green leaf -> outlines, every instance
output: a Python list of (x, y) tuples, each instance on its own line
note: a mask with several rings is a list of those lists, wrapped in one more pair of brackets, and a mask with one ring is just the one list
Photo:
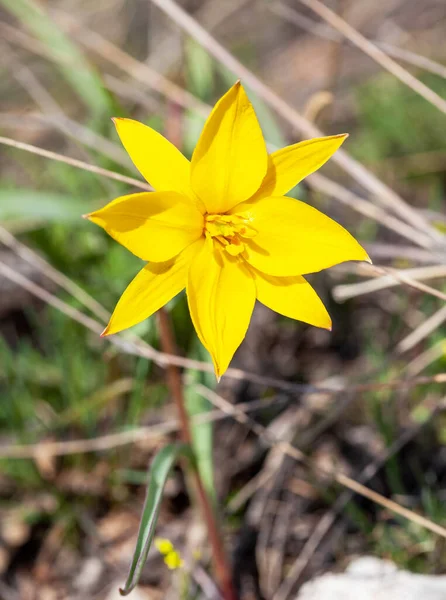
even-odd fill
[(100, 77), (86, 59), (82, 53), (77, 47), (59, 28), (45, 12), (42, 7), (33, 0), (0, 0), (0, 4), (22, 22), (47, 49), (53, 56), (59, 67), (62, 74), (71, 86), (73, 90), (91, 110), (94, 116), (99, 116), (110, 112), (111, 104), (110, 96), (102, 84)]
[[(213, 426), (212, 422), (205, 422), (200, 424), (191, 424), (191, 429), (193, 441), (193, 448), (198, 470), (207, 494), (211, 499), (215, 506), (216, 500), (213, 461)], [(195, 417), (211, 410), (212, 406), (209, 401), (196, 391), (195, 384), (200, 383), (214, 390), (216, 383), (216, 379), (213, 373), (202, 372), (195, 370), (189, 370), (186, 378), (187, 384), (185, 390), (186, 409), (191, 420)], [(205, 352), (203, 346), (194, 338), (195, 346), (191, 355), (199, 360), (210, 362), (209, 354)]]
[(63, 222), (76, 220), (81, 222), (80, 216), (91, 209), (91, 204), (77, 199), (71, 196), (62, 194), (20, 188), (18, 189), (0, 189), (0, 220), (16, 219), (20, 218), (27, 219), (34, 219), (45, 222)]
[(206, 101), (210, 99), (214, 85), (214, 63), (210, 54), (199, 44), (191, 38), (188, 38), (185, 45), (187, 70), (186, 72), (187, 78), (187, 89), (202, 100)]
[(172, 444), (163, 448), (155, 457), (150, 468), (150, 477), (148, 485), (147, 494), (143, 510), (135, 551), (127, 580), (123, 589), (120, 589), (120, 594), (125, 597), (134, 589), (138, 582), (149, 551), (152, 543), (159, 514), (163, 492), (165, 485), (171, 470), (177, 460), (181, 457), (188, 458), (193, 466), (195, 463), (191, 448), (185, 444)]

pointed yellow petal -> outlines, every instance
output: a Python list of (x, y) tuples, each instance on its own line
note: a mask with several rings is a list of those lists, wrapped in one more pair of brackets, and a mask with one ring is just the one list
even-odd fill
[(103, 228), (117, 241), (137, 256), (148, 261), (165, 261), (175, 256), (190, 244), (202, 236), (203, 228), (203, 216), (198, 210), (186, 197), (174, 192), (146, 192), (119, 197), (101, 209), (86, 216), (92, 221)]
[(213, 248), (212, 243), (207, 242), (192, 262), (189, 272), (187, 287), (187, 296), (192, 319), (199, 338), (212, 357), (217, 378), (221, 377), (226, 370), (236, 350), (243, 340), (247, 330), (255, 302), (255, 283), (245, 264), (241, 261)]
[(288, 276), (316, 272), (345, 261), (354, 260), (370, 260), (367, 254), (351, 234), (340, 225), (316, 209), (300, 201), (287, 197), (273, 197), (260, 200), (252, 204), (244, 214), (252, 219), (250, 225), (259, 232), (253, 239), (245, 240), (247, 249), (246, 256), (249, 263), (260, 271), (277, 276)]
[(122, 143), (136, 167), (147, 181), (158, 191), (175, 191), (188, 197), (194, 198), (190, 187), (190, 163), (177, 148), (159, 133), (148, 126), (134, 120), (123, 118), (115, 118), (113, 120)]
[(319, 327), (331, 330), (331, 319), (326, 309), (321, 300), (313, 288), (302, 276), (288, 277), (278, 277), (270, 276), (252, 269), (252, 272), (255, 280), (258, 300), (271, 309), (287, 317), (301, 321)]
[(281, 149), (271, 154), (269, 158), (268, 171), (259, 189), (254, 196), (252, 200), (270, 196), (280, 196), (285, 194), (306, 177), (320, 168), (335, 152), (342, 144), (349, 134), (338, 135), (311, 139)]
[(126, 289), (118, 302), (107, 327), (103, 332), (103, 336), (117, 333), (134, 325), (146, 319), (168, 302), (186, 286), (187, 276), (191, 261), (204, 243), (204, 239), (200, 239), (173, 259), (162, 263), (149, 263), (139, 272)]
[(268, 157), (264, 140), (255, 112), (242, 86), (238, 82), (218, 101), (207, 120), (192, 157), (191, 180), (193, 190), (205, 205), (209, 213), (223, 213), (254, 194), (259, 187), (266, 173)]

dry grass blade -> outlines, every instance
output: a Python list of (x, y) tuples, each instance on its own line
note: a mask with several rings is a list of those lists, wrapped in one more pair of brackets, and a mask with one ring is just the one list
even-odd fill
[(393, 60), (386, 53), (365, 37), (328, 7), (318, 0), (299, 0), (299, 2), (309, 8), (323, 19), (376, 62), (415, 92), (421, 96), (446, 115), (446, 101), (436, 93)]
[(388, 272), (394, 277), (398, 279), (402, 282), (412, 287), (428, 294), (436, 297), (446, 302), (446, 294), (432, 287), (420, 282), (412, 277), (404, 273), (400, 273), (398, 270), (388, 267), (380, 270), (383, 272)]
[(407, 352), (424, 339), (430, 335), (446, 321), (446, 306), (443, 306), (430, 317), (422, 323), (418, 327), (402, 340), (401, 340), (397, 346), (397, 351), (401, 353)]
[[(337, 41), (343, 37), (337, 28), (327, 26), (308, 17), (302, 14), (295, 9), (279, 1), (275, 1), (267, 6), (271, 12), (283, 18), (301, 28), (317, 36), (333, 41)], [(377, 40), (369, 40), (365, 39), (377, 47), (382, 49), (386, 54), (432, 73), (441, 77), (446, 78), (446, 67), (443, 65), (426, 57), (406, 49), (401, 48), (391, 44)]]
[(337, 513), (332, 509), (321, 518), (310, 537), (305, 544), (298, 557), (287, 574), (286, 577), (274, 595), (272, 600), (286, 600), (291, 593), (304, 570), (319, 546), (324, 537), (334, 524)]
[[(137, 443), (153, 443), (178, 430), (180, 423), (176, 420), (170, 420), (165, 422), (124, 431), (91, 438), (62, 441), (52, 441), (46, 440), (33, 444), (5, 444), (0, 447), (0, 459), (18, 459), (35, 458), (44, 453), (47, 456), (59, 456), (88, 453), (114, 449), (124, 446)], [(217, 409), (192, 417), (192, 424), (200, 424), (222, 420), (227, 418), (227, 414)], [(251, 401), (238, 405), (243, 411), (252, 411), (262, 409), (277, 402), (277, 398)]]
[[(391, 287), (397, 286), (403, 283), (420, 288), (419, 280), (442, 278), (446, 277), (446, 267), (442, 265), (428, 265), (430, 266), (417, 267), (404, 270), (398, 270), (387, 268), (370, 267), (367, 271), (376, 274), (374, 279), (352, 284), (344, 284), (336, 286), (333, 290), (333, 294), (336, 300), (340, 301), (344, 301), (351, 298)], [(433, 288), (421, 290), (446, 300), (446, 296)]]
[[(106, 92), (96, 71), (79, 50), (51, 20), (46, 12), (44, 5), (33, 0), (1, 0), (1, 4), (6, 11), (15, 17), (22, 26), (32, 33), (35, 38), (39, 39), (42, 45), (50, 49), (54, 55), (63, 57), (62, 61), (56, 61), (58, 65), (60, 74), (70, 86), (73, 94), (81, 99), (92, 115), (101, 119), (111, 109), (110, 97)], [(79, 67), (75, 69), (70, 68), (70, 63)]]
[(384, 42), (380, 42), (376, 44), (388, 54), (394, 57), (409, 63), (415, 66), (425, 70), (445, 79), (446, 79), (446, 67), (443, 65), (426, 57), (411, 51), (397, 47), (393, 45)]
[(327, 468), (317, 467), (298, 448), (287, 442), (283, 442), (272, 439), (265, 427), (252, 419), (245, 413), (212, 390), (198, 383), (195, 388), (216, 407), (232, 416), (239, 422), (245, 425), (269, 445), (278, 449), (292, 458), (307, 465), (310, 469), (330, 477), (342, 486), (403, 517), (437, 534), (446, 539), (446, 528), (408, 509), (372, 490), (361, 483), (341, 473)]
[(100, 335), (103, 330), (102, 325), (97, 321), (91, 318), (80, 311), (72, 307), (55, 296), (40, 286), (36, 284), (15, 270), (4, 263), (0, 262), (0, 274), (22, 287), (32, 294), (51, 306), (62, 312), (68, 317), (78, 322), (92, 331)]
[[(309, 186), (334, 198), (359, 213), (374, 220), (390, 230), (422, 247), (427, 248), (431, 247), (431, 241), (421, 232), (410, 225), (387, 213), (386, 210), (363, 198), (341, 185), (318, 173), (314, 173), (305, 180)], [(431, 261), (435, 256), (431, 254)]]
[(36, 76), (33, 71), (20, 61), (17, 55), (4, 43), (0, 45), (5, 65), (10, 70), (11, 74), (23, 87), (44, 113), (30, 116), (34, 120), (58, 128), (61, 132), (85, 145), (94, 149), (118, 164), (128, 167), (132, 164), (127, 155), (120, 147), (92, 130), (69, 119), (59, 105)]
[(40, 56), (47, 58), (49, 57), (49, 52), (41, 42), (37, 40), (29, 34), (4, 22), (0, 22), (0, 28), (2, 39), (26, 49), (31, 52)]
[(433, 255), (431, 252), (409, 245), (394, 244), (379, 242), (366, 242), (366, 248), (373, 257), (377, 259), (400, 259), (422, 264), (432, 264)]
[(110, 159), (117, 164), (127, 168), (132, 168), (132, 164), (127, 154), (118, 145), (87, 127), (71, 119), (65, 115), (37, 115), (32, 115), (36, 120), (40, 120), (44, 124), (58, 129), (66, 135), (87, 147), (92, 149), (98, 152), (105, 157)]
[[(220, 0), (208, 0), (201, 4), (195, 13), (197, 18), (207, 29), (212, 31), (221, 26), (227, 21), (231, 19), (236, 19), (236, 13), (243, 9), (247, 4), (255, 2), (252, 0), (226, 0), (223, 2)], [(175, 30), (172, 33), (165, 36), (156, 47), (152, 48), (147, 57), (146, 62), (150, 62), (157, 70), (166, 73), (175, 68), (183, 58), (184, 47)]]
[[(274, 596), (273, 600), (286, 600), (290, 595), (301, 575), (327, 533), (336, 521), (337, 516), (351, 500), (354, 494), (350, 491), (345, 491), (335, 502), (328, 512), (323, 516), (304, 546), (301, 552)], [(408, 429), (400, 436), (372, 462), (363, 469), (359, 476), (359, 481), (364, 484), (371, 480), (389, 459), (397, 454), (407, 444), (418, 435), (421, 430), (437, 415), (446, 409), (446, 404), (444, 400), (433, 405), (431, 401), (423, 402), (429, 414), (423, 421)]]
[(190, 93), (169, 80), (159, 73), (155, 71), (146, 64), (137, 60), (98, 34), (92, 31), (69, 15), (57, 9), (53, 14), (56, 22), (68, 32), (75, 35), (84, 46), (121, 69), (127, 74), (144, 85), (150, 87), (169, 99), (174, 103), (193, 110), (205, 117), (209, 114), (209, 107)]
[(67, 164), (73, 167), (77, 168), (124, 183), (137, 187), (146, 191), (153, 191), (153, 188), (146, 183), (130, 177), (93, 165), (84, 162), (52, 151), (47, 150), (0, 135), (0, 143), (10, 147), (22, 150), (53, 160)]
[(0, 226), (0, 242), (9, 248), (24, 260), (42, 272), (48, 278), (64, 289), (85, 306), (104, 322), (108, 322), (110, 316), (108, 311), (84, 290), (69, 278), (56, 269), (40, 256), (24, 244), (19, 241), (8, 231), (4, 227)]
[[(7, 446), (0, 449), (0, 457), (5, 458), (31, 458), (36, 457), (44, 453), (51, 456), (91, 452), (109, 449), (149, 439), (157, 439), (176, 430), (178, 426), (176, 420), (159, 425), (139, 428), (134, 430), (103, 436), (97, 438), (64, 442), (43, 442), (39, 444), (11, 446)], [(297, 460), (314, 468), (303, 453), (289, 443), (271, 440), (265, 428), (251, 419), (245, 412), (253, 407), (254, 403), (248, 403), (244, 405), (234, 406), (213, 391), (201, 385), (197, 385), (197, 390), (213, 404), (219, 411), (199, 416), (196, 421), (221, 419), (229, 415), (248, 427), (268, 444)], [(364, 496), (402, 516), (446, 538), (446, 530), (442, 527), (421, 516), (374, 492), (360, 483), (338, 473), (324, 470), (322, 474), (331, 476), (336, 481), (354, 492)], [(436, 411), (444, 408), (443, 404), (436, 407)], [(397, 446), (401, 444), (401, 440), (397, 440)], [(394, 451), (392, 446), (387, 452)]]
[[(0, 31), (5, 39), (11, 44), (29, 51), (33, 54), (54, 62), (60, 62), (67, 64), (68, 61), (64, 61), (60, 56), (56, 56), (47, 49), (38, 41), (28, 34), (5, 23), (0, 23)], [(158, 102), (153, 98), (151, 98), (138, 89), (130, 85), (128, 81), (124, 82), (120, 80), (108, 73), (103, 72), (102, 75), (105, 86), (116, 95), (136, 102), (150, 111), (154, 110), (158, 106)], [(78, 66), (70, 64), (71, 69), (79, 69)]]
[(414, 376), (426, 369), (433, 363), (443, 358), (446, 353), (446, 337), (438, 341), (435, 345), (421, 353), (406, 366), (405, 370), (410, 376)]
[(146, 91), (141, 88), (131, 85), (129, 81), (124, 81), (112, 75), (105, 73), (103, 73), (104, 82), (108, 89), (118, 97), (130, 101), (143, 108), (150, 113), (160, 110), (160, 101), (146, 93)]
[[(98, 334), (102, 331), (101, 324), (63, 302), (39, 286), (30, 281), (6, 265), (0, 263), (0, 273), (23, 287), (44, 301)], [(446, 530), (425, 518), (408, 510), (372, 491), (361, 484), (342, 474), (336, 473), (330, 473), (337, 482), (351, 490), (358, 493), (391, 510), (421, 525), (442, 536), (446, 537)], [(244, 413), (210, 390), (201, 386), (197, 386), (200, 392), (221, 410), (236, 417), (241, 422), (248, 426), (258, 435), (265, 436), (265, 428), (252, 420)], [(273, 441), (283, 451), (297, 460), (307, 462), (305, 455), (299, 450), (287, 443)], [(208, 364), (181, 358), (180, 363), (190, 368), (192, 362), (196, 366), (209, 368)], [(164, 364), (178, 362), (176, 357), (157, 353), (160, 359), (162, 355)], [(430, 380), (440, 381), (446, 381), (446, 375), (438, 375)], [(234, 375), (238, 370), (229, 369), (228, 376)], [(357, 386), (357, 389), (370, 389), (370, 386)], [(258, 380), (269, 379), (260, 377), (254, 377)], [(242, 376), (248, 375), (247, 380), (250, 375), (242, 372)], [(407, 381), (398, 383), (407, 385)]]
[[(193, 369), (213, 373), (213, 366), (208, 363), (162, 352), (157, 350), (130, 332), (126, 334), (111, 336), (106, 339), (124, 352), (151, 360), (163, 368), (171, 364), (188, 369)], [(103, 325), (68, 304), (3, 263), (0, 263), (0, 274), (6, 277), (40, 299), (79, 323), (96, 334), (100, 334), (103, 329)], [(310, 384), (301, 384), (255, 374), (245, 370), (229, 367), (224, 376), (238, 380), (244, 380), (293, 393), (304, 393), (309, 394), (322, 392), (332, 395), (340, 394), (339, 390)], [(363, 392), (375, 390), (410, 388), (414, 385), (422, 385), (434, 382), (439, 383), (446, 382), (446, 373), (441, 373), (431, 377), (425, 377), (412, 380), (354, 385), (343, 391), (356, 392)]]
[[(191, 16), (172, 0), (150, 0), (167, 14), (190, 35), (195, 39), (218, 60), (239, 77), (257, 94), (303, 135), (310, 137), (319, 137), (324, 134), (314, 125), (288, 104), (273, 91), (219, 43)], [(392, 190), (372, 173), (343, 150), (338, 150), (332, 159), (364, 187), (375, 196), (377, 200), (395, 212), (423, 234), (430, 248), (444, 243), (444, 237)]]
[[(120, 68), (138, 82), (152, 88), (151, 81), (155, 82), (155, 89), (166, 97), (205, 117), (210, 112), (211, 107), (197, 100), (190, 94), (183, 94), (184, 90), (178, 88), (182, 102), (178, 102), (178, 96), (177, 92), (164, 84), (160, 85), (158, 81), (161, 76), (155, 78), (152, 71), (149, 78), (145, 77), (146, 65), (135, 59), (113, 44), (103, 38), (98, 34), (87, 29), (69, 16), (70, 27), (78, 33), (79, 41), (91, 49), (96, 50), (102, 57)], [(306, 180), (314, 188), (333, 197), (363, 215), (372, 218), (387, 228), (425, 248), (429, 248), (433, 245), (431, 238), (415, 228), (390, 215), (384, 210), (371, 202), (360, 197), (341, 185), (319, 174), (315, 174)], [(105, 74), (104, 79), (111, 89), (120, 96), (130, 98), (146, 108), (152, 109), (148, 98), (139, 89), (131, 87), (128, 82), (124, 83), (112, 76)], [(8, 39), (23, 46), (29, 50), (50, 59), (55, 60), (45, 49), (39, 48), (38, 42), (27, 38), (25, 34), (9, 26), (5, 26)], [(79, 130), (80, 125), (76, 124), (75, 137), (90, 146), (90, 140), (86, 140), (84, 132)], [(61, 18), (66, 21), (66, 16), (64, 12)], [(2, 31), (5, 24), (0, 24)]]

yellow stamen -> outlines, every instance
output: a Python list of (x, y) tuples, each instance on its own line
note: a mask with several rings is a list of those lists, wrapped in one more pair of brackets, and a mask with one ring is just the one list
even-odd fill
[(243, 253), (245, 249), (245, 244), (242, 238), (249, 239), (253, 238), (258, 233), (250, 223), (251, 219), (246, 215), (230, 215), (208, 214), (205, 218), (205, 227), (204, 231), (207, 237), (210, 237), (221, 244), (228, 253), (232, 256), (237, 256)]

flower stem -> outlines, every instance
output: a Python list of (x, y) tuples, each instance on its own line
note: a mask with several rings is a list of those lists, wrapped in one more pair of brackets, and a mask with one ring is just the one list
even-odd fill
[[(237, 595), (234, 588), (230, 568), (224, 548), (215, 513), (211, 501), (206, 492), (198, 470), (194, 469), (194, 481), (200, 506), (208, 531), (210, 544), (212, 549), (215, 572), (224, 600), (237, 600)], [(192, 446), (192, 436), (183, 391), (180, 370), (176, 365), (167, 365), (166, 372), (168, 385), (177, 407), (180, 423), (182, 441)], [(165, 309), (161, 308), (158, 312), (158, 319), (161, 345), (164, 352), (171, 354), (176, 354), (176, 347), (174, 335), (169, 316)]]

